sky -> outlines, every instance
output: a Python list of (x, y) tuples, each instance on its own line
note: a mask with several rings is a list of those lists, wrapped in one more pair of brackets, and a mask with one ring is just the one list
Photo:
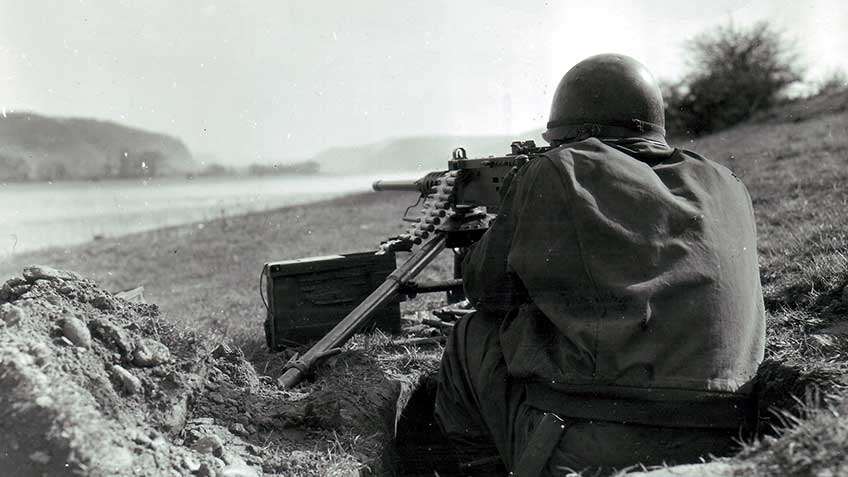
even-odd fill
[(377, 142), (396, 137), (435, 134), (519, 134), (545, 125), (553, 92), (561, 76), (575, 63), (596, 53), (619, 52), (639, 59), (660, 79), (673, 80), (683, 75), (686, 65), (684, 42), (697, 34), (731, 22), (741, 27), (763, 19), (772, 22), (795, 44), (813, 81), (837, 69), (848, 70), (848, 3), (843, 0), (768, 1), (764, 0), (518, 1), (291, 1), (55, 0), (0, 0), (0, 111), (33, 111), (46, 114), (104, 119), (179, 136), (197, 156), (210, 154), (225, 163), (275, 162), (306, 158), (327, 147)]

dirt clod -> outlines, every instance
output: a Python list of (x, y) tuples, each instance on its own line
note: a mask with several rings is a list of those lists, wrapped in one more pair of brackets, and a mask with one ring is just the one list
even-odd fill
[(230, 431), (238, 435), (245, 436), (249, 434), (249, 433), (244, 425), (240, 423), (235, 423), (229, 427)]
[(7, 325), (12, 325), (16, 324), (27, 316), (25, 312), (22, 308), (16, 306), (9, 303), (5, 303), (0, 306), (0, 319)]
[(219, 437), (213, 434), (204, 436), (199, 439), (192, 445), (192, 449), (200, 453), (209, 454), (219, 457), (223, 454), (223, 443)]
[(218, 473), (218, 477), (259, 477), (259, 474), (252, 468), (246, 465), (242, 464), (234, 464), (232, 465), (227, 465)]
[(43, 365), (48, 362), (52, 354), (50, 347), (43, 343), (40, 342), (31, 344), (28, 351), (34, 357), (36, 365)]
[(92, 338), (90, 332), (83, 322), (74, 316), (66, 316), (62, 321), (62, 331), (64, 336), (76, 346), (84, 348), (88, 348), (91, 346)]
[(121, 384), (123, 388), (127, 393), (132, 394), (140, 393), (142, 390), (142, 385), (141, 381), (126, 369), (119, 365), (112, 365), (112, 371)]
[(28, 282), (32, 283), (40, 279), (49, 280), (67, 280), (71, 281), (82, 280), (82, 277), (78, 274), (74, 272), (59, 270), (47, 266), (39, 265), (24, 267), (23, 274), (23, 278)]
[(132, 363), (136, 366), (143, 367), (154, 367), (170, 361), (170, 353), (167, 347), (161, 343), (155, 340), (147, 338), (143, 338), (136, 343), (133, 355)]
[(201, 464), (195, 459), (191, 456), (184, 456), (182, 462), (182, 466), (191, 472), (195, 472), (199, 469)]
[(234, 352), (231, 347), (230, 347), (225, 344), (221, 343), (212, 351), (212, 356), (219, 359), (221, 358), (225, 358), (234, 354)]
[(124, 359), (128, 359), (134, 349), (134, 346), (128, 335), (127, 331), (116, 326), (107, 319), (101, 318), (96, 318), (90, 323), (94, 336), (105, 342), (106, 346), (119, 352)]

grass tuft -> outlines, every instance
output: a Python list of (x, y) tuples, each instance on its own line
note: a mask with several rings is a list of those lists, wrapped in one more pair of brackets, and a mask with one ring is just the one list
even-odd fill
[(769, 436), (747, 445), (736, 458), (753, 465), (757, 475), (799, 475), (838, 476), (848, 474), (848, 455), (845, 451), (848, 446), (848, 403), (844, 396), (831, 395), (824, 398), (818, 398), (816, 402), (802, 404), (800, 414), (782, 413), (783, 428), (779, 436)]

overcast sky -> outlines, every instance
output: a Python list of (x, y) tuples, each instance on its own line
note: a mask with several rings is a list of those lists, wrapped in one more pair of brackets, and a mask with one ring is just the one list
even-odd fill
[(392, 137), (429, 134), (515, 134), (544, 126), (554, 86), (569, 67), (584, 57), (601, 52), (620, 52), (639, 58), (658, 78), (677, 79), (685, 66), (683, 42), (697, 33), (731, 21), (741, 25), (770, 19), (795, 41), (812, 77), (819, 77), (836, 68), (848, 70), (848, 3), (843, 0), (768, 1), (764, 0), (518, 1), (276, 1), (224, 2), (156, 0), (136, 1), (0, 0), (0, 106), (5, 110), (29, 110), (49, 114), (107, 119), (180, 136), (194, 153), (211, 153), (230, 163), (305, 157), (325, 147), (373, 142)]

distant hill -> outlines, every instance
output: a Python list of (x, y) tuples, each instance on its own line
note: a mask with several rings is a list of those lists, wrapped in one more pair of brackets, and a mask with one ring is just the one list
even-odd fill
[[(469, 157), (479, 157), (508, 153), (511, 141), (534, 139), (539, 146), (548, 144), (541, 138), (542, 129), (515, 136), (458, 136), (440, 135), (397, 138), (370, 144), (333, 147), (320, 152), (309, 159), (319, 164), (321, 173), (349, 174), (354, 173), (428, 171), (446, 167), (447, 162), (456, 147), (465, 147)], [(843, 90), (810, 98), (799, 98), (755, 115), (750, 123), (775, 122), (797, 122), (824, 115), (848, 111), (848, 91)], [(682, 144), (690, 138), (669, 138), (669, 143)]]
[(56, 118), (26, 112), (22, 113), (8, 113), (0, 118), (0, 181), (30, 181), (92, 179), (128, 177), (165, 176), (195, 171), (198, 167), (186, 146), (177, 138), (121, 125), (114, 122), (75, 118)]
[(323, 151), (309, 159), (320, 164), (320, 172), (341, 174), (350, 173), (423, 171), (445, 168), (453, 150), (458, 147), (464, 147), (469, 157), (479, 157), (491, 155), (500, 155), (509, 152), (510, 143), (515, 140), (534, 140), (539, 144), (545, 144), (540, 137), (541, 131), (533, 131), (527, 134), (516, 136), (425, 136), (394, 139), (372, 144), (335, 147)]

